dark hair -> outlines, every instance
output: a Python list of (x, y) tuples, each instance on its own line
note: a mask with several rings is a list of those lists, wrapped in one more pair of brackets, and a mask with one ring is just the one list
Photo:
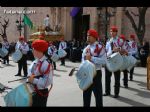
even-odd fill
[(46, 16), (49, 17), (48, 13)]
[(0, 48), (2, 48), (2, 43), (0, 43)]

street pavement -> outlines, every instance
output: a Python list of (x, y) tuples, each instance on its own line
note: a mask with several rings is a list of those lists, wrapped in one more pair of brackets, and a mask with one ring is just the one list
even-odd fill
[[(66, 66), (60, 66), (60, 62), (59, 60), (56, 64), (57, 66), (57, 70), (54, 70), (54, 77), (53, 82), (54, 84), (52, 89), (49, 95), (47, 105), (49, 107), (83, 107), (82, 91), (78, 86), (75, 75), (76, 72), (74, 72), (74, 75), (70, 77), (71, 76), (68, 76), (70, 72), (73, 67), (79, 67), (80, 63), (81, 62), (78, 62), (74, 63), (68, 60), (66, 60)], [(122, 107), (145, 106), (150, 106), (150, 90), (147, 90), (147, 69), (145, 68), (139, 67), (135, 67), (133, 81), (128, 81), (129, 88), (124, 88), (123, 83), (123, 73), (121, 73), (121, 78), (120, 82), (121, 86), (120, 91), (120, 97), (116, 99), (117, 98), (113, 98), (114, 92), (114, 77), (113, 74), (111, 80), (112, 78), (111, 86), (112, 90), (111, 91), (111, 96), (104, 96), (103, 99), (103, 103), (104, 107)], [(7, 82), (10, 81), (21, 78), (22, 77), (14, 76), (15, 74), (16, 76), (18, 70), (17, 63), (14, 63), (10, 57), (10, 65), (8, 65), (0, 64), (0, 83), (4, 84), (4, 85), (9, 87), (14, 88), (25, 82), (26, 81), (18, 81), (10, 83)], [(6, 92), (4, 93), (0, 93), (0, 106), (5, 106), (4, 97), (7, 93)], [(105, 72), (103, 67), (102, 70), (102, 76), (103, 92), (104, 94), (105, 86)], [(91, 107), (95, 107), (95, 99), (93, 94), (92, 93), (91, 103)], [(28, 61), (28, 67), (31, 63), (31, 61)]]

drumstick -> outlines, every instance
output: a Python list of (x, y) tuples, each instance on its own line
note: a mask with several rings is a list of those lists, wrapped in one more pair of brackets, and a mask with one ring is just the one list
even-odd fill
[(22, 80), (29, 78), (29, 76), (27, 77), (18, 79), (10, 81), (7, 82), (9, 83)]
[(73, 68), (72, 69), (69, 74), (69, 76), (72, 76), (74, 71), (79, 71), (74, 69), (77, 67)]
[[(10, 81), (7, 82), (9, 83), (22, 80), (29, 78), (30, 76), (23, 78)], [(43, 76), (41, 75), (37, 75), (39, 76), (35, 76), (34, 78), (38, 78)]]

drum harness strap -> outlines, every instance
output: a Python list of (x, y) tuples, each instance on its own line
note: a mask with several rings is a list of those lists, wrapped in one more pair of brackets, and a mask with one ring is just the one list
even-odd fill
[[(102, 44), (102, 47), (100, 49), (97, 43), (96, 45), (96, 49), (95, 47), (94, 53), (97, 53), (97, 56), (100, 54), (104, 46)], [(87, 48), (86, 53), (90, 53), (91, 56), (93, 56), (91, 52), (90, 48), (91, 47)]]
[[(48, 93), (44, 94), (40, 91), (38, 90), (37, 85), (34, 85), (35, 91), (36, 91), (38, 95), (45, 97), (46, 97), (50, 94), (49, 93), (51, 90), (53, 86), (53, 84), (51, 84), (51, 86), (49, 90), (48, 89)], [(41, 71), (41, 67), (43, 62), (40, 61), (40, 65), (39, 65), (38, 69), (41, 75), (42, 74), (46, 74), (50, 72), (50, 62), (45, 72), (44, 73)], [(45, 85), (46, 87), (46, 83), (47, 83), (46, 81)], [(47, 61), (48, 61), (48, 60), (47, 59)]]
[[(113, 49), (114, 45), (114, 43), (112, 42), (109, 44), (111, 45), (111, 49), (113, 52), (111, 53), (114, 53)], [(120, 39), (117, 39), (117, 42), (120, 47), (122, 47), (124, 44), (124, 41), (122, 45), (120, 45)], [(105, 47), (106, 57), (109, 58), (107, 55), (107, 51)], [(115, 45), (116, 45), (116, 44), (115, 43)]]

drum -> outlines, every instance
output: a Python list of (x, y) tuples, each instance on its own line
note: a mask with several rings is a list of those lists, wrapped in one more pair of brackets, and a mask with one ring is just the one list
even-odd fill
[(21, 85), (20, 85), (14, 89), (4, 96), (4, 100), (6, 104), (6, 106), (15, 106), (17, 107), (22, 106), (20, 107), (28, 106), (32, 106), (32, 92), (33, 92), (29, 84), (25, 83)]
[(115, 52), (117, 53), (112, 53), (114, 54), (110, 55), (106, 61), (106, 66), (107, 68), (110, 72), (114, 72), (120, 70), (120, 66), (121, 67), (123, 63), (123, 59), (119, 52)]
[(84, 91), (89, 88), (92, 83), (93, 83), (93, 79), (96, 74), (96, 69), (94, 64), (87, 60), (82, 63), (81, 64), (79, 67), (79, 69), (75, 75), (76, 77), (79, 88)]
[(122, 65), (120, 68), (121, 71), (125, 70), (129, 67), (130, 63), (128, 58), (130, 57), (126, 56), (122, 56), (123, 60), (123, 64)]
[(8, 50), (6, 48), (2, 47), (1, 49), (0, 47), (0, 55), (2, 58), (6, 56), (8, 54)]
[(51, 56), (52, 61), (54, 62), (58, 61), (59, 57), (56, 53), (52, 53), (54, 54)]
[(136, 65), (137, 61), (137, 59), (132, 56), (128, 56), (128, 59), (129, 65), (127, 69), (129, 71)]
[(58, 54), (59, 58), (62, 58), (66, 56), (67, 54), (65, 50), (61, 49), (59, 51), (58, 49)]
[(16, 50), (12, 55), (12, 57), (13, 61), (17, 63), (22, 57), (22, 54), (20, 50)]

